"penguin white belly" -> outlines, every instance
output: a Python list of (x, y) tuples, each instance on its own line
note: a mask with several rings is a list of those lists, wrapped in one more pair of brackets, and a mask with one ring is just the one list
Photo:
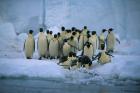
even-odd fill
[(96, 41), (92, 38), (90, 38), (89, 41), (92, 45), (93, 49), (93, 55), (95, 55), (96, 49)]
[(34, 48), (34, 39), (30, 38), (27, 38), (26, 42), (25, 43), (25, 53), (26, 57), (32, 58), (31, 57), (33, 56)]
[(54, 57), (58, 56), (58, 51), (59, 45), (58, 47), (58, 42), (56, 41), (51, 40), (50, 42), (49, 49), (50, 56)]
[(67, 44), (66, 43), (63, 47), (63, 54), (64, 56), (68, 56), (70, 52), (70, 46)]
[(42, 37), (44, 36), (40, 37), (39, 36), (38, 45), (38, 50), (40, 57), (45, 56), (46, 55), (47, 47), (46, 37)]
[(107, 50), (114, 50), (115, 44), (115, 39), (114, 35), (110, 34), (107, 38)]
[(93, 48), (91, 46), (90, 48), (84, 47), (84, 55), (88, 56), (92, 61), (93, 52)]
[(84, 39), (83, 36), (80, 36), (79, 43), (78, 44), (79, 50), (82, 50), (83, 48), (83, 42), (84, 44), (83, 39)]

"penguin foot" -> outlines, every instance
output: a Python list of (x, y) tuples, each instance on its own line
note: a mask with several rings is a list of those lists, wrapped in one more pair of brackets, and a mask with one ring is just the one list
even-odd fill
[(52, 57), (50, 57), (50, 60), (54, 58)]
[(43, 58), (39, 57), (39, 61), (40, 60)]
[(29, 57), (27, 57), (27, 59), (32, 59)]
[(57, 56), (57, 60), (58, 59), (61, 57)]
[(43, 57), (46, 58), (45, 54)]

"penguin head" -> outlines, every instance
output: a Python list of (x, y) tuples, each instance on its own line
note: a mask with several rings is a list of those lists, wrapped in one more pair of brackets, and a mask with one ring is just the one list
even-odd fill
[(85, 45), (88, 47), (86, 48), (90, 48), (90, 44)]
[(75, 31), (75, 27), (72, 27), (71, 30), (74, 31)]
[(64, 42), (67, 42), (67, 39), (64, 39)]
[(72, 32), (72, 35), (75, 36), (76, 34), (76, 32)]
[(61, 28), (62, 31), (65, 31), (65, 27), (63, 25)]
[(90, 38), (92, 36), (89, 34), (88, 33), (87, 38)]
[(29, 30), (29, 34), (32, 34), (33, 32), (33, 30)]
[(51, 30), (50, 32), (51, 36), (53, 32)]
[(78, 31), (80, 35), (82, 32), (81, 30)]
[(71, 33), (71, 30), (69, 29), (66, 30), (67, 33)]
[(90, 31), (87, 31), (87, 34), (90, 34)]
[(58, 35), (54, 34), (54, 38), (57, 38), (57, 36)]
[(87, 29), (87, 26), (84, 26), (84, 29)]
[(92, 35), (95, 35), (96, 33), (96, 31), (92, 31)]
[(57, 35), (60, 36), (60, 32), (58, 32)]
[(47, 30), (46, 33), (49, 34), (49, 30)]
[(102, 29), (103, 34), (105, 31), (108, 31), (106, 29)]
[(113, 28), (109, 28), (108, 31), (109, 33), (114, 30)]
[(43, 28), (40, 28), (40, 32), (43, 32)]
[(75, 38), (72, 36), (71, 35), (70, 40), (73, 40)]

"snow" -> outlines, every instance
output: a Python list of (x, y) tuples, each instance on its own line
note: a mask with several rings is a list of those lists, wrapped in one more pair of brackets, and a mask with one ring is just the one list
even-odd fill
[(48, 61), (43, 60), (43, 61), (33, 59), (29, 60), (23, 59), (5, 59), (1, 58), (0, 61), (0, 77), (4, 76), (5, 77), (23, 77), (21, 76), (28, 77), (49, 78), (49, 77), (54, 78), (63, 78), (64, 76), (61, 70), (63, 69), (54, 62)]

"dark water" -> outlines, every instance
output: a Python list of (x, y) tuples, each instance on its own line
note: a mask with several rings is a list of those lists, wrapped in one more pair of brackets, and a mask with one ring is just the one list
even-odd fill
[(0, 93), (140, 93), (140, 85), (138, 84), (133, 85), (129, 84), (121, 85), (115, 85), (99, 84), (92, 82), (94, 83), (84, 84), (77, 84), (67, 83), (60, 80), (44, 80), (28, 79), (0, 79)]

